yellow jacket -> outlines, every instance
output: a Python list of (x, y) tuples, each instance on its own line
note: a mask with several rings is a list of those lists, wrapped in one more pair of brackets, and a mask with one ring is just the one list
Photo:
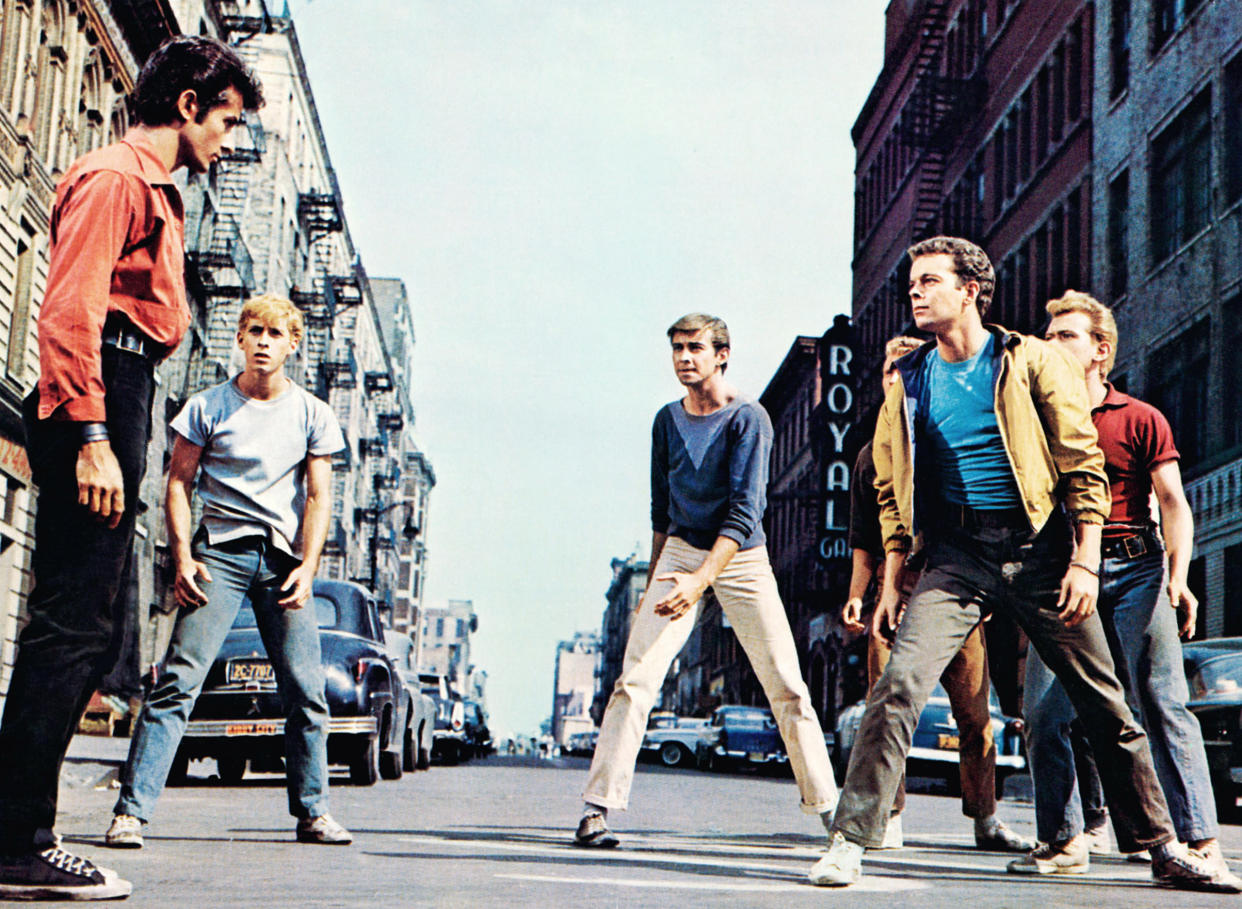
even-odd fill
[[(1060, 349), (1042, 340), (987, 324), (986, 328), (1000, 339), (1000, 353), (995, 362), (994, 399), (998, 425), (1019, 493), (1033, 531), (1039, 531), (1061, 501), (1076, 522), (1103, 524), (1111, 508), (1103, 453), (1099, 448), (1081, 367)], [(914, 430), (918, 395), (906, 393), (917, 384), (924, 359), (935, 347), (934, 340), (898, 360), (899, 379), (890, 388), (877, 419), (873, 450), (877, 489), (885, 551), (908, 551), (921, 547), (920, 515), (916, 510)], [(935, 503), (930, 497), (918, 510)]]

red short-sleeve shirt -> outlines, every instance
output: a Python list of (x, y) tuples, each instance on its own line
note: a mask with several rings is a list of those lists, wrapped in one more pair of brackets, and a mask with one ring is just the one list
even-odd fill
[[(1104, 454), (1112, 501), (1108, 524), (1144, 525), (1151, 523), (1151, 472), (1158, 464), (1179, 458), (1168, 421), (1155, 407), (1118, 391), (1110, 385), (1105, 398), (1091, 413), (1099, 438), (1099, 444)], [(1125, 529), (1118, 529), (1113, 535), (1126, 534)], [(1105, 535), (1111, 535), (1106, 524)]]

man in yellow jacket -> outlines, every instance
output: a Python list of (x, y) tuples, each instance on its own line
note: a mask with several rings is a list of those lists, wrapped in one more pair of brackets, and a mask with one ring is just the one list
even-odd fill
[(939, 236), (912, 246), (909, 293), (914, 323), (935, 338), (898, 361), (899, 378), (889, 390), (878, 417), (873, 449), (885, 555), (885, 582), (873, 622), (894, 626), (908, 556), (918, 551), (923, 569), (900, 624), (890, 661), (869, 699), (834, 820), (828, 852), (810, 872), (816, 885), (845, 886), (859, 879), (863, 849), (879, 845), (920, 713), (938, 677), (970, 633), (991, 610), (1005, 610), (1023, 627), (1035, 648), (1065, 686), (1092, 737), (1121, 849), (1151, 851), (1155, 881), (1170, 886), (1208, 890), (1226, 889), (1216, 872), (1177, 844), (1144, 732), (1131, 715), (1115, 671), (1096, 606), (1102, 525), (1111, 500), (1080, 367), (1053, 345), (982, 323), (994, 286), (994, 271), (985, 253), (970, 241)]

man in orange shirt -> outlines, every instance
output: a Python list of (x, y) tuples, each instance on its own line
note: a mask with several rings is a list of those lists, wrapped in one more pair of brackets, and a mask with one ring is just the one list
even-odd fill
[(167, 40), (142, 67), (132, 100), (138, 124), (119, 142), (90, 153), (74, 163), (59, 184), (51, 219), (49, 275), (38, 327), (42, 375), (23, 407), (28, 451), (39, 493), (32, 564), (34, 583), (0, 729), (0, 899), (102, 899), (128, 895), (131, 886), (112, 872), (61, 850), (54, 835), (58, 779), (63, 756), (87, 700), (115, 656), (120, 627), (118, 589), (134, 540), (134, 504), (145, 466), (150, 433), (155, 364), (175, 348), (190, 322), (184, 283), (183, 207), (170, 173), (182, 167), (204, 174), (223, 151), (242, 115), (263, 103), (259, 83), (233, 51), (211, 38), (181, 37)]

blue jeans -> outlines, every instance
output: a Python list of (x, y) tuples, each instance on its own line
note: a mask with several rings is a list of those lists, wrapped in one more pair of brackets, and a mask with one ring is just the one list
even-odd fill
[(163, 788), (190, 715), (205, 678), (245, 598), (250, 598), (262, 639), (272, 664), (286, 718), (285, 739), (288, 799), (291, 814), (302, 819), (327, 813), (327, 731), (329, 719), (316, 615), (312, 606), (288, 610), (278, 605), (279, 589), (295, 562), (258, 536), (211, 546), (199, 534), (194, 543), (194, 558), (205, 564), (213, 580), (197, 579), (207, 598), (205, 606), (180, 609), (158, 681), (145, 702), (134, 732), (115, 811), (148, 820)]
[[(1183, 668), (1176, 613), (1167, 598), (1164, 553), (1158, 551), (1130, 560), (1111, 558), (1102, 561), (1099, 608), (1129, 705), (1147, 732), (1156, 770), (1179, 839), (1185, 842), (1215, 837), (1218, 830), (1215, 805), (1199, 720), (1185, 707), (1189, 694)], [(1025, 690), (1029, 756), (1035, 787), (1037, 834), (1042, 842), (1062, 841), (1083, 831), (1085, 815), (1100, 817), (1102, 805), (1098, 804), (1099, 787), (1086, 780), (1087, 792), (1080, 794), (1069, 730), (1075, 713), (1061, 685), (1033, 651), (1028, 657)]]

